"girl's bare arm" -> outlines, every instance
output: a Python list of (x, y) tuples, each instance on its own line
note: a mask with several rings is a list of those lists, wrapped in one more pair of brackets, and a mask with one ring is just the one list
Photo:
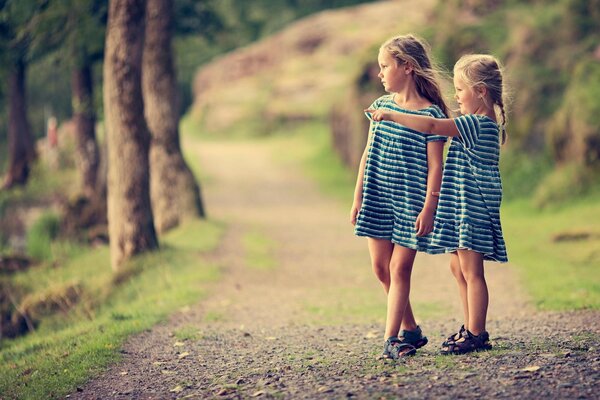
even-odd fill
[(427, 134), (432, 134), (451, 137), (459, 136), (459, 132), (453, 119), (440, 119), (427, 116), (404, 113), (384, 110), (366, 109), (365, 111), (370, 113), (374, 121), (386, 120), (395, 122), (412, 129)]

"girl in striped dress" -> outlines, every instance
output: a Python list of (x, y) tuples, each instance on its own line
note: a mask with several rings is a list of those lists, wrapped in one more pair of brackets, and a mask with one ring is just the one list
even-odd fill
[[(410, 278), (416, 252), (428, 250), (441, 181), (443, 148), (446, 138), (442, 136), (429, 136), (388, 121), (371, 122), (367, 144), (360, 164), (351, 214), (351, 221), (355, 226), (355, 233), (359, 236), (367, 236), (373, 271), (382, 284), (387, 295), (387, 312), (384, 349), (382, 357), (395, 359), (416, 353), (416, 349), (426, 344), (427, 340), (415, 320), (409, 300)], [(378, 57), (380, 71), (378, 76), (388, 94), (379, 98), (370, 106), (374, 109), (440, 118), (445, 116), (447, 111), (426, 46), (422, 40), (411, 35), (391, 38), (381, 46)]]
[(464, 324), (458, 332), (449, 336), (442, 346), (442, 354), (459, 354), (492, 348), (485, 325), (488, 305), (488, 291), (484, 275), (484, 260), (508, 262), (500, 221), (500, 206), (502, 195), (502, 188), (498, 165), (500, 143), (506, 140), (502, 71), (499, 62), (491, 55), (468, 55), (460, 58), (454, 68), (455, 97), (460, 108), (461, 116), (453, 119), (439, 119), (423, 116), (416, 116), (372, 108), (367, 110), (375, 121), (393, 121), (426, 134), (445, 135), (452, 138), (444, 169), (442, 185), (432, 240), (432, 244), (440, 247), (451, 253), (451, 269), (458, 283), (464, 314)]

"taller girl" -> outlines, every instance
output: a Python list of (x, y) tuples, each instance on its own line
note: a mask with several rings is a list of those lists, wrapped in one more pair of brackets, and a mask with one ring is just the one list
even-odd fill
[(370, 109), (374, 121), (390, 120), (427, 134), (439, 134), (453, 137), (446, 161), (433, 238), (433, 242), (451, 252), (451, 269), (457, 281), (464, 312), (464, 324), (458, 333), (452, 335), (442, 344), (442, 354), (458, 354), (491, 348), (485, 324), (488, 304), (488, 290), (484, 275), (484, 260), (507, 262), (507, 255), (500, 222), (500, 207), (502, 195), (502, 186), (498, 166), (500, 145), (506, 138), (506, 119), (502, 72), (499, 62), (491, 55), (467, 55), (460, 58), (454, 68), (455, 97), (460, 107), (461, 116), (453, 119), (436, 119)]
[[(387, 295), (387, 313), (383, 357), (397, 359), (403, 356), (415, 354), (416, 349), (426, 344), (427, 340), (417, 325), (409, 301), (410, 281), (413, 263), (417, 251), (428, 251), (430, 239), (427, 235), (431, 232), (441, 184), (443, 146), (446, 140), (444, 136), (428, 136), (389, 121), (371, 122), (367, 143), (359, 168), (351, 214), (351, 221), (355, 226), (355, 233), (359, 236), (367, 236), (373, 271), (382, 284)], [(424, 41), (412, 35), (393, 37), (382, 45), (378, 53), (379, 75), (385, 90), (390, 93), (379, 98), (371, 105), (371, 109), (442, 118), (448, 112)]]

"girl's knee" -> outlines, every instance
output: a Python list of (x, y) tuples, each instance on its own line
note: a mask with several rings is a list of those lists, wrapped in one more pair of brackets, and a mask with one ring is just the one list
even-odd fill
[(380, 281), (384, 284), (389, 284), (390, 278), (390, 276), (389, 265), (385, 265), (381, 263), (374, 263), (372, 266), (374, 273), (379, 280)]
[(412, 263), (391, 263), (390, 266), (390, 276), (394, 279), (406, 280), (410, 280), (411, 275), (412, 271)]
[(480, 281), (485, 281), (484, 270), (478, 268), (466, 269), (462, 268), (461, 273), (464, 278), (467, 282)]

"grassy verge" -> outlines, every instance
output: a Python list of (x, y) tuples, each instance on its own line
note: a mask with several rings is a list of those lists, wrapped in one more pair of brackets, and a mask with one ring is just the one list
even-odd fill
[(149, 328), (182, 306), (198, 301), (207, 291), (208, 283), (218, 278), (219, 268), (203, 260), (202, 254), (216, 247), (224, 227), (216, 223), (193, 221), (166, 235), (162, 240), (163, 250), (134, 259), (120, 274), (113, 274), (110, 268), (108, 249), (103, 247), (85, 251), (59, 268), (54, 268), (50, 265), (33, 269), (13, 276), (14, 282), (27, 288), (32, 293), (44, 293), (61, 290), (64, 285), (76, 283), (83, 293), (77, 305), (67, 313), (58, 313), (44, 319), (35, 332), (16, 340), (5, 340), (0, 343), (0, 392), (3, 398), (41, 399), (62, 397), (91, 377), (98, 374), (110, 363), (120, 359), (119, 347), (128, 336)]
[(597, 217), (600, 213), (600, 195), (593, 195), (573, 202), (567, 206), (540, 211), (535, 209), (526, 201), (515, 201), (507, 204), (503, 210), (503, 226), (512, 264), (517, 268), (537, 307), (546, 310), (567, 310), (589, 308), (600, 309), (600, 229), (597, 223)]
[[(511, 264), (516, 268), (523, 283), (538, 308), (545, 310), (570, 310), (587, 308), (600, 309), (600, 232), (596, 222), (600, 211), (600, 191), (589, 192), (585, 197), (559, 207), (548, 207), (543, 210), (537, 210), (529, 199), (514, 200), (504, 203), (502, 213), (503, 223)], [(338, 158), (330, 149), (328, 127), (323, 123), (317, 123), (282, 132), (274, 141), (280, 158), (286, 162), (299, 164), (318, 182), (323, 191), (350, 207), (356, 176), (354, 171), (350, 171), (342, 165)], [(565, 234), (566, 240), (554, 240), (561, 234)]]

